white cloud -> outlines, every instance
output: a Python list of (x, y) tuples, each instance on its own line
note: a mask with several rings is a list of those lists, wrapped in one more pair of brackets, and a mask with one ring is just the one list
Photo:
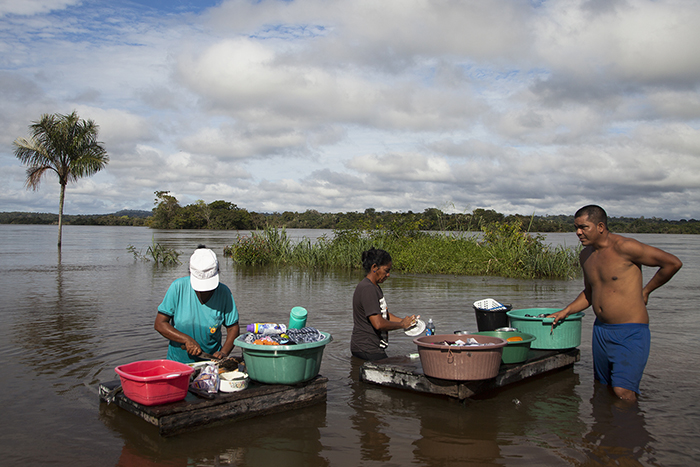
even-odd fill
[(340, 72), (308, 64), (287, 64), (273, 48), (247, 39), (219, 41), (203, 51), (191, 51), (179, 57), (178, 70), (181, 81), (202, 99), (212, 112), (228, 115), (251, 126), (279, 129), (309, 129), (329, 121), (394, 129), (431, 130), (464, 126), (464, 121), (472, 120), (479, 105), (462, 89), (437, 89), (423, 85), (420, 78), (393, 80), (381, 73), (368, 73), (360, 70)]
[(60, 10), (65, 8), (70, 5), (80, 4), (83, 0), (3, 0), (0, 4), (0, 17), (7, 14), (24, 15), (31, 15), (45, 13), (56, 10)]
[(194, 153), (214, 155), (222, 159), (240, 159), (265, 156), (288, 152), (303, 152), (306, 146), (306, 138), (298, 132), (292, 131), (262, 131), (239, 130), (234, 127), (223, 127), (221, 128), (205, 128), (182, 139), (180, 143), (183, 149)]
[(138, 142), (152, 140), (156, 138), (154, 129), (146, 118), (121, 109), (98, 108), (83, 106), (77, 106), (76, 110), (82, 119), (90, 119), (99, 125), (99, 140), (104, 142), (107, 148), (114, 148), (131, 147)]
[(204, 3), (153, 4), (149, 6), (91, 0), (88, 6), (74, 2), (2, 2), (0, 12), (0, 210), (56, 210), (54, 183), (48, 180), (37, 193), (23, 190), (24, 171), (12, 153), (12, 141), (43, 113), (77, 113), (95, 120), (112, 161), (103, 172), (74, 186), (67, 198), (67, 212), (153, 207), (153, 191), (169, 190), (183, 203), (224, 199), (254, 211), (296, 210), (361, 211), (367, 208), (418, 211), (453, 203), (461, 209), (483, 207), (509, 213), (572, 213), (581, 203), (596, 202), (621, 215), (699, 218), (700, 155), (700, 57), (692, 46), (699, 42), (700, 4), (681, 0), (552, 1), (542, 2), (423, 0), (260, 1), (234, 0)]
[(585, 8), (587, 2), (583, 0), (575, 2), (560, 0), (543, 3), (544, 11), (533, 24), (537, 35), (535, 42), (536, 49), (554, 71), (563, 73), (572, 80), (583, 80), (593, 87), (601, 84), (600, 80), (615, 80), (619, 86), (655, 85), (660, 86), (695, 86), (700, 78), (700, 55), (695, 52), (692, 44), (700, 42), (700, 31), (697, 27), (700, 17), (700, 6), (697, 2), (680, 0), (676, 1), (656, 2), (648, 0), (631, 0), (624, 2), (615, 2), (615, 6), (595, 14)]
[(438, 156), (425, 156), (421, 154), (388, 154), (384, 156), (366, 155), (354, 158), (348, 162), (347, 166), (361, 173), (373, 174), (381, 179), (442, 182), (455, 182), (451, 168), (446, 159)]

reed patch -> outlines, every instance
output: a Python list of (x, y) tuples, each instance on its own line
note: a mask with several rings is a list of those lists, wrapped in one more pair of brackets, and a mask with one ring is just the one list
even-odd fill
[(291, 242), (284, 228), (267, 227), (247, 235), (239, 235), (233, 244), (224, 249), (224, 255), (232, 258), (237, 264), (291, 266), (311, 268), (332, 268), (361, 269), (361, 253), (371, 247), (384, 249), (392, 255), (394, 271), (412, 273), (498, 276), (530, 279), (537, 278), (571, 279), (579, 276), (578, 248), (554, 247), (545, 243), (543, 234), (524, 232), (521, 221), (509, 222), (493, 222), (482, 227), (481, 232), (459, 232), (437, 233), (421, 231), (419, 223), (411, 225), (394, 225), (384, 229), (335, 229), (332, 238), (324, 236), (314, 242), (305, 238), (298, 242)]

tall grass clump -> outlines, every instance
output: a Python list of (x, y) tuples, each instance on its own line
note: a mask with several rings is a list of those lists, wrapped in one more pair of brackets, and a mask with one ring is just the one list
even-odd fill
[(158, 243), (157, 244), (153, 238), (152, 245), (148, 246), (144, 254), (133, 245), (127, 245), (127, 250), (133, 254), (135, 259), (143, 261), (154, 261), (156, 265), (177, 265), (181, 264), (179, 257), (181, 253), (171, 248), (166, 247)]
[(238, 236), (231, 246), (224, 248), (224, 255), (229, 256), (237, 263), (247, 265), (292, 265), (311, 268), (328, 267), (353, 268), (360, 266), (361, 253), (372, 246), (371, 240), (359, 230), (345, 229), (336, 230), (332, 239), (321, 237), (315, 243), (308, 239), (302, 239), (299, 243), (294, 243), (289, 240), (285, 229), (267, 227), (262, 230), (252, 232), (247, 236)]
[(266, 227), (264, 230), (252, 232), (249, 236), (238, 236), (235, 243), (228, 247), (224, 248), (224, 255), (232, 257), (237, 262), (241, 264), (252, 265), (273, 265), (286, 264), (290, 261), (292, 254), (293, 246), (286, 233), (286, 229), (281, 229)]
[(523, 232), (521, 223), (500, 223), (496, 222), (482, 227), (482, 237), (465, 232), (430, 234), (419, 230), (421, 223), (394, 225), (387, 229), (335, 229), (333, 238), (322, 237), (315, 242), (305, 239), (297, 243), (290, 242), (284, 229), (268, 228), (254, 232), (249, 236), (239, 236), (234, 244), (224, 249), (224, 254), (240, 264), (251, 265), (291, 265), (309, 268), (332, 268), (361, 269), (361, 253), (371, 247), (379, 248), (389, 251), (392, 256), (394, 270), (399, 272), (468, 275), (487, 275), (520, 278), (573, 278), (579, 274), (578, 255), (576, 249), (559, 247), (554, 248), (544, 243), (544, 235)]
[(521, 221), (510, 223), (493, 223), (482, 227), (483, 237), (480, 243), (486, 274), (522, 278), (557, 278), (570, 279), (579, 275), (578, 250), (573, 248), (553, 247), (544, 243), (545, 237), (541, 234), (530, 234), (522, 230)]

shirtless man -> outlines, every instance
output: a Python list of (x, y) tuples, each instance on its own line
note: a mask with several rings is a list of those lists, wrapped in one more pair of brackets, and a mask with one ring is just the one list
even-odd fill
[[(615, 394), (621, 399), (634, 401), (639, 391), (639, 385), (649, 353), (650, 344), (649, 319), (646, 307), (650, 293), (670, 280), (681, 267), (683, 262), (673, 255), (635, 240), (609, 232), (607, 228), (607, 215), (600, 206), (590, 205), (578, 210), (575, 215), (576, 234), (584, 247), (579, 258), (584, 275), (584, 289), (573, 302), (560, 311), (551, 315), (554, 319), (553, 326), (570, 315), (592, 306), (596, 317), (594, 325), (592, 347), (595, 379), (612, 387)], [(642, 265), (659, 268), (649, 282), (643, 287)]]

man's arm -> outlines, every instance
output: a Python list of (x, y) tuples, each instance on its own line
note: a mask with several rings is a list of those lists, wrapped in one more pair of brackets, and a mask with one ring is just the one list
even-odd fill
[(560, 321), (564, 320), (567, 316), (584, 310), (591, 305), (590, 299), (590, 295), (585, 288), (576, 298), (576, 299), (560, 311), (547, 316), (554, 318), (553, 325), (554, 326)]
[(620, 243), (620, 253), (628, 258), (635, 263), (650, 267), (657, 267), (659, 268), (642, 290), (643, 299), (646, 305), (650, 293), (668, 282), (678, 271), (682, 266), (680, 259), (673, 255), (655, 247), (647, 245), (632, 239), (627, 239), (627, 241)]
[[(553, 327), (560, 321), (570, 315), (584, 310), (592, 305), (591, 296), (591, 287), (584, 273), (584, 290), (568, 305), (560, 311), (552, 314), (547, 317), (554, 317)], [(590, 247), (582, 249), (579, 255), (579, 262), (582, 268), (584, 262), (590, 255)]]

